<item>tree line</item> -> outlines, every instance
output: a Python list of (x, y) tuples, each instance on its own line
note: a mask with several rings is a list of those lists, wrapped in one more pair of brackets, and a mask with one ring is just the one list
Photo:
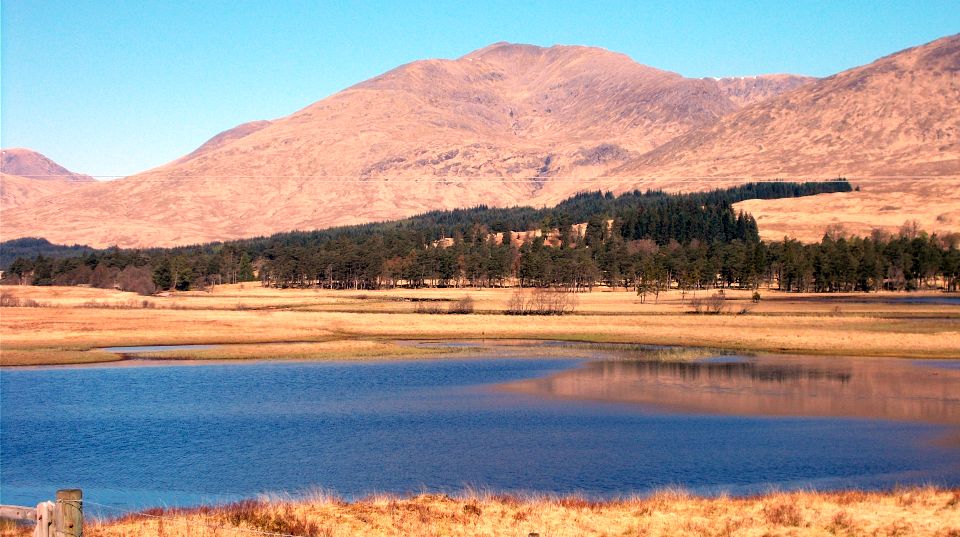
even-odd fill
[(910, 226), (896, 234), (874, 233), (869, 237), (847, 237), (835, 230), (813, 245), (791, 240), (761, 242), (753, 217), (734, 211), (732, 204), (745, 199), (801, 196), (851, 189), (845, 180), (819, 183), (757, 183), (713, 192), (673, 195), (657, 191), (627, 193), (619, 196), (598, 192), (579, 194), (550, 209), (482, 207), (450, 211), (437, 211), (398, 221), (176, 248), (137, 250), (121, 249), (81, 250), (75, 256), (55, 257), (49, 253), (18, 257), (8, 266), (6, 279), (36, 285), (89, 285), (148, 293), (165, 290), (202, 289), (213, 284), (259, 280), (269, 286), (356, 289), (439, 286), (564, 288), (583, 292), (597, 285), (633, 289), (645, 297), (666, 289), (745, 288), (771, 287), (789, 291), (823, 292), (957, 288), (960, 266), (957, 236), (928, 235)]

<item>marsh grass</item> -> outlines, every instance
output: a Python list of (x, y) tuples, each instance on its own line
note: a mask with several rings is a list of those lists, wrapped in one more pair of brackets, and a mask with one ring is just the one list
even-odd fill
[(191, 349), (141, 353), (136, 354), (136, 358), (163, 360), (237, 360), (268, 359), (321, 361), (326, 360), (360, 360), (374, 358), (409, 358), (433, 356), (458, 352), (456, 348), (447, 349), (422, 347), (372, 340), (348, 340), (340, 339), (318, 342), (308, 342), (220, 345), (210, 349)]
[(7, 366), (61, 365), (73, 365), (110, 362), (122, 360), (122, 356), (99, 350), (79, 350), (59, 347), (41, 348), (26, 349), (5, 349), (0, 352), (0, 365)]
[(564, 346), (575, 349), (582, 349), (598, 351), (609, 351), (609, 356), (605, 356), (605, 360), (634, 360), (672, 362), (681, 362), (692, 361), (724, 354), (725, 350), (700, 347), (666, 346), (659, 346), (640, 344), (579, 341), (568, 341)]
[[(545, 537), (635, 535), (692, 537), (721, 535), (732, 536), (915, 535), (949, 537), (960, 535), (959, 491), (928, 487), (880, 492), (778, 492), (747, 498), (699, 497), (675, 488), (640, 497), (631, 497), (600, 501), (580, 496), (506, 495), (474, 490), (458, 495), (422, 494), (408, 498), (379, 494), (349, 503), (327, 492), (298, 499), (278, 497), (247, 500), (233, 504), (185, 509), (158, 509), (105, 521), (93, 521), (85, 526), (85, 536), (114, 537), (140, 535), (148, 537), (237, 536), (253, 531), (332, 537), (469, 535), (524, 536), (535, 533)], [(30, 535), (26, 531), (10, 530), (9, 535)]]
[[(411, 313), (415, 303), (442, 304), (444, 311), (464, 295), (463, 289), (369, 291), (363, 300), (352, 292), (321, 290), (281, 290), (233, 286), (216, 287), (212, 292), (189, 292), (150, 298), (155, 307), (124, 309), (83, 307), (91, 301), (125, 304), (143, 297), (111, 290), (55, 287), (3, 287), (10, 300), (31, 300), (51, 304), (49, 308), (5, 307), (0, 312), (0, 365), (34, 365), (116, 360), (112, 355), (95, 353), (101, 347), (138, 345), (311, 343), (331, 340), (458, 339), (532, 339), (675, 346), (832, 355), (887, 356), (918, 358), (955, 358), (960, 348), (959, 308), (954, 306), (876, 302), (878, 295), (808, 296), (768, 292), (750, 315), (689, 315), (679, 293), (666, 293), (658, 305), (639, 305), (631, 292), (580, 293), (577, 313), (560, 316), (509, 316), (490, 312), (503, 310), (511, 295), (512, 289), (471, 290), (476, 315), (436, 315)], [(727, 291), (726, 302), (752, 304), (749, 292)], [(830, 309), (841, 299), (845, 315), (835, 316)], [(249, 306), (237, 311), (238, 302)]]

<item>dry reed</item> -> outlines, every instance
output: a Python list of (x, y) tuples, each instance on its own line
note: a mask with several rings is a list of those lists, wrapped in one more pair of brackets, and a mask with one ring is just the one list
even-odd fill
[[(184, 509), (156, 509), (105, 521), (88, 523), (84, 533), (90, 537), (151, 536), (175, 537), (255, 535), (259, 532), (330, 537), (470, 535), (511, 536), (537, 534), (542, 537), (638, 535), (651, 536), (818, 536), (831, 535), (870, 536), (917, 535), (937, 537), (955, 537), (960, 534), (960, 491), (928, 487), (879, 492), (780, 492), (748, 498), (702, 498), (674, 488), (645, 497), (600, 501), (579, 497), (521, 497), (476, 493), (455, 497), (444, 495), (419, 495), (408, 499), (379, 494), (350, 504), (326, 493), (301, 500), (266, 498), (227, 505)], [(7, 530), (6, 535), (29, 535), (28, 531)]]

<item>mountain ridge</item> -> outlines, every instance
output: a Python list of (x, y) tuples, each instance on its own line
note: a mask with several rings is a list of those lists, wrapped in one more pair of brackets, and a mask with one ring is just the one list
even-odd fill
[(86, 186), (95, 182), (94, 178), (88, 175), (72, 172), (40, 153), (26, 148), (7, 148), (0, 150), (2, 157), (0, 164), (0, 209), (6, 210), (25, 205), (30, 205), (50, 196), (62, 195), (81, 186)]
[[(882, 105), (910, 95), (912, 104), (924, 110), (922, 99), (932, 102), (931, 113), (956, 121), (958, 114), (935, 93), (940, 82), (952, 89), (957, 78), (950, 69), (919, 71), (924, 79), (910, 86), (899, 79), (911, 74), (902, 55), (929, 55), (948, 68), (958, 59), (955, 35), (822, 79), (785, 75), (698, 80), (636, 63), (627, 56), (595, 47), (518, 45), (499, 42), (451, 60), (438, 59), (413, 61), (357, 84), (279, 119), (243, 124), (223, 132), (178, 160), (118, 181), (98, 184), (36, 208), (11, 210), (5, 215), (4, 236), (42, 235), (54, 241), (129, 246), (187, 244), (398, 218), (437, 209), (480, 205), (552, 204), (580, 190), (625, 190), (655, 188), (684, 191), (718, 188), (757, 178), (785, 176), (823, 179), (840, 175), (844, 161), (860, 157), (867, 167), (851, 168), (861, 175), (877, 166), (878, 156), (890, 150), (887, 138), (862, 136), (830, 153), (822, 141), (806, 142), (818, 117), (843, 116), (843, 109), (882, 76), (887, 83), (873, 99)], [(927, 168), (938, 174), (953, 171), (958, 151), (954, 144), (943, 151), (945, 164), (938, 165), (915, 136), (897, 147), (904, 169)], [(797, 125), (777, 120), (776, 115), (812, 117), (800, 132), (790, 131)], [(852, 71), (862, 73), (864, 82), (841, 85), (830, 81)], [(826, 85), (839, 94), (812, 99), (809, 88)], [(898, 114), (901, 123), (882, 126), (891, 137), (911, 121)], [(849, 132), (863, 131), (864, 113), (859, 112)], [(756, 147), (756, 139), (783, 146), (775, 151)], [(814, 149), (829, 155), (829, 166), (822, 161)], [(688, 178), (696, 174), (709, 178), (697, 183)], [(53, 214), (70, 214), (69, 221), (59, 221)], [(735, 127), (746, 133), (737, 137), (729, 131)], [(732, 148), (724, 137), (742, 141)]]
[(70, 171), (39, 152), (27, 148), (13, 147), (0, 150), (2, 157), (2, 163), (0, 163), (0, 172), (11, 175), (33, 178), (39, 180), (49, 180), (62, 179), (77, 182), (90, 182), (96, 180), (91, 176)]
[[(846, 164), (845, 168), (837, 169), (838, 175), (943, 175), (960, 173), (960, 115), (954, 112), (960, 99), (960, 34), (886, 56), (866, 66), (856, 67), (816, 81), (796, 92), (786, 92), (760, 104), (751, 104), (712, 126), (680, 136), (626, 166), (623, 171), (638, 173), (654, 167), (668, 174), (670, 165), (684, 164), (682, 169), (709, 175), (717, 171), (729, 174), (799, 174)], [(903, 164), (890, 164), (870, 167), (862, 150), (876, 148), (875, 152), (888, 153), (899, 142), (894, 135), (902, 133), (906, 124), (908, 136), (914, 136), (916, 142), (938, 144), (927, 151)], [(761, 152), (772, 146), (777, 151), (759, 162), (754, 157), (748, 167), (732, 161), (741, 155), (733, 146), (731, 136), (769, 141)], [(882, 97), (891, 92), (900, 97), (911, 97), (921, 92), (929, 94), (935, 102), (921, 108), (891, 99), (876, 99), (877, 92)], [(856, 146), (860, 162), (844, 163), (835, 145)], [(886, 114), (885, 120), (872, 124), (870, 133), (854, 128), (871, 114)], [(796, 154), (800, 150), (807, 151), (803, 159), (789, 167), (783, 167), (784, 153)], [(797, 137), (811, 138), (811, 128), (819, 129), (811, 147), (798, 147)], [(692, 168), (684, 163), (684, 157), (695, 152), (701, 164)], [(943, 162), (934, 155), (949, 150), (950, 161)], [(863, 139), (867, 133), (880, 139), (874, 145)], [(945, 119), (945, 127), (932, 132), (933, 124)], [(707, 148), (719, 155), (700, 156)], [(922, 59), (932, 57), (941, 61), (923, 63)], [(747, 145), (760, 146), (764, 144), (749, 139)], [(824, 109), (837, 112), (828, 117), (822, 113)], [(833, 100), (842, 101), (842, 106), (831, 106)], [(852, 88), (859, 99), (850, 98)], [(891, 113), (899, 115), (892, 122), (889, 117)], [(771, 140), (769, 132), (780, 136)], [(909, 145), (908, 149), (915, 151), (917, 145)], [(877, 161), (883, 156), (871, 155)]]

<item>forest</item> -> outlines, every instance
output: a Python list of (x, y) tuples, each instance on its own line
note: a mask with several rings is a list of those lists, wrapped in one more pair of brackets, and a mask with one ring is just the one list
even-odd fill
[(828, 230), (819, 243), (805, 244), (789, 238), (770, 242), (761, 241), (753, 217), (734, 211), (732, 204), (746, 199), (795, 197), (852, 190), (848, 181), (838, 180), (806, 183), (764, 182), (704, 193), (668, 194), (660, 191), (630, 192), (618, 196), (599, 192), (581, 193), (549, 209), (480, 207), (427, 213), (403, 220), (176, 248), (95, 250), (80, 246), (60, 247), (39, 239), (20, 239), (16, 246), (25, 251), (6, 265), (5, 283), (44, 285), (88, 285), (150, 294), (166, 290), (203, 289), (214, 284), (260, 280), (264, 285), (280, 287), (319, 287), (335, 289), (378, 289), (398, 287), (554, 287), (586, 292), (599, 285), (635, 290), (644, 295), (670, 289), (776, 288), (784, 291), (817, 292), (935, 289), (956, 290), (960, 276), (960, 237), (931, 235), (908, 223), (895, 234), (876, 231), (869, 237), (849, 237), (840, 229)]

